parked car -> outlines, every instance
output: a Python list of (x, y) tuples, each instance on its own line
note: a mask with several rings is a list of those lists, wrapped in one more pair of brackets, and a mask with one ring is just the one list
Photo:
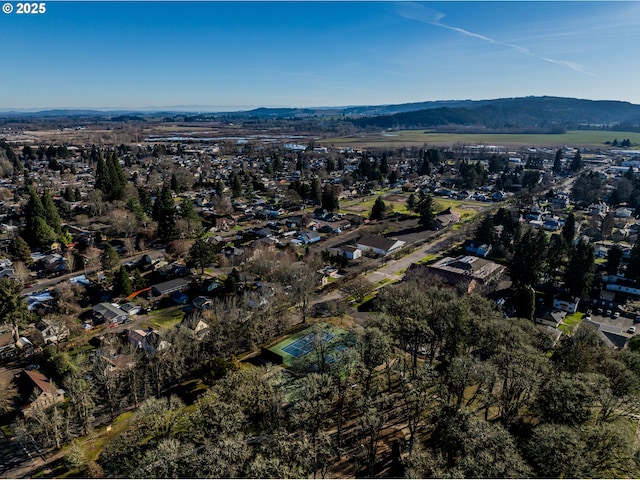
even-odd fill
[(628, 330), (628, 333), (635, 334), (636, 330), (636, 327), (635, 326), (631, 326)]

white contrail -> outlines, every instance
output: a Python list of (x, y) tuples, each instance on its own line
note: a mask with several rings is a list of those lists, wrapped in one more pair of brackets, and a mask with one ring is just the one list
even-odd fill
[(445, 14), (416, 3), (404, 3), (399, 6), (399, 14), (406, 18), (424, 23), (451, 30), (467, 36), (475, 38), (491, 44), (507, 47), (529, 56), (551, 63), (564, 66), (580, 73), (593, 76), (591, 72), (586, 71), (583, 66), (575, 62), (558, 60), (543, 56), (537, 55), (527, 48), (517, 45), (499, 41), (481, 34), (476, 33), (457, 27), (442, 23), (441, 19), (445, 17)]

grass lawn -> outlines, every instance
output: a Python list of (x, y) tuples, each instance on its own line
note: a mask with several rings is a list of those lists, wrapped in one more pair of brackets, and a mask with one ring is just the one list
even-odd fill
[(578, 326), (582, 321), (584, 316), (584, 312), (575, 312), (577, 313), (570, 314), (565, 317), (564, 321), (560, 324), (558, 328), (565, 333), (569, 335), (572, 335), (574, 331), (578, 328)]
[(184, 316), (184, 312), (181, 311), (181, 306), (179, 305), (169, 307), (153, 311), (148, 314), (149, 318), (149, 322), (152, 327), (158, 329), (168, 329), (172, 328), (182, 320)]
[(121, 433), (128, 427), (130, 418), (133, 416), (133, 412), (125, 412), (116, 418), (110, 427), (103, 427), (95, 432), (81, 444), (83, 450), (87, 459), (94, 460), (97, 458), (105, 444)]
[(417, 262), (416, 263), (420, 265), (427, 264), (436, 263), (434, 262), (441, 258), (441, 254), (437, 254), (433, 253), (435, 254), (430, 254), (424, 257)]

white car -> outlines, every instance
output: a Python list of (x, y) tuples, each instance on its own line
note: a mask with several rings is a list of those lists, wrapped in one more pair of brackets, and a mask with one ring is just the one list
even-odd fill
[(637, 327), (633, 326), (628, 329), (628, 333), (635, 334), (636, 330), (636, 328)]

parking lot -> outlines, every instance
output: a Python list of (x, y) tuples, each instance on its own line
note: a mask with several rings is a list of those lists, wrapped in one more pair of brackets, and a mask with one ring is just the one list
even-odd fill
[(622, 312), (619, 312), (619, 317), (614, 317), (616, 311), (595, 308), (587, 315), (592, 320), (590, 321), (611, 327), (610, 331), (615, 331), (621, 333), (627, 333), (630, 335), (632, 334), (628, 331), (630, 327), (635, 326), (637, 330), (640, 325), (640, 323), (634, 323), (636, 316)]

